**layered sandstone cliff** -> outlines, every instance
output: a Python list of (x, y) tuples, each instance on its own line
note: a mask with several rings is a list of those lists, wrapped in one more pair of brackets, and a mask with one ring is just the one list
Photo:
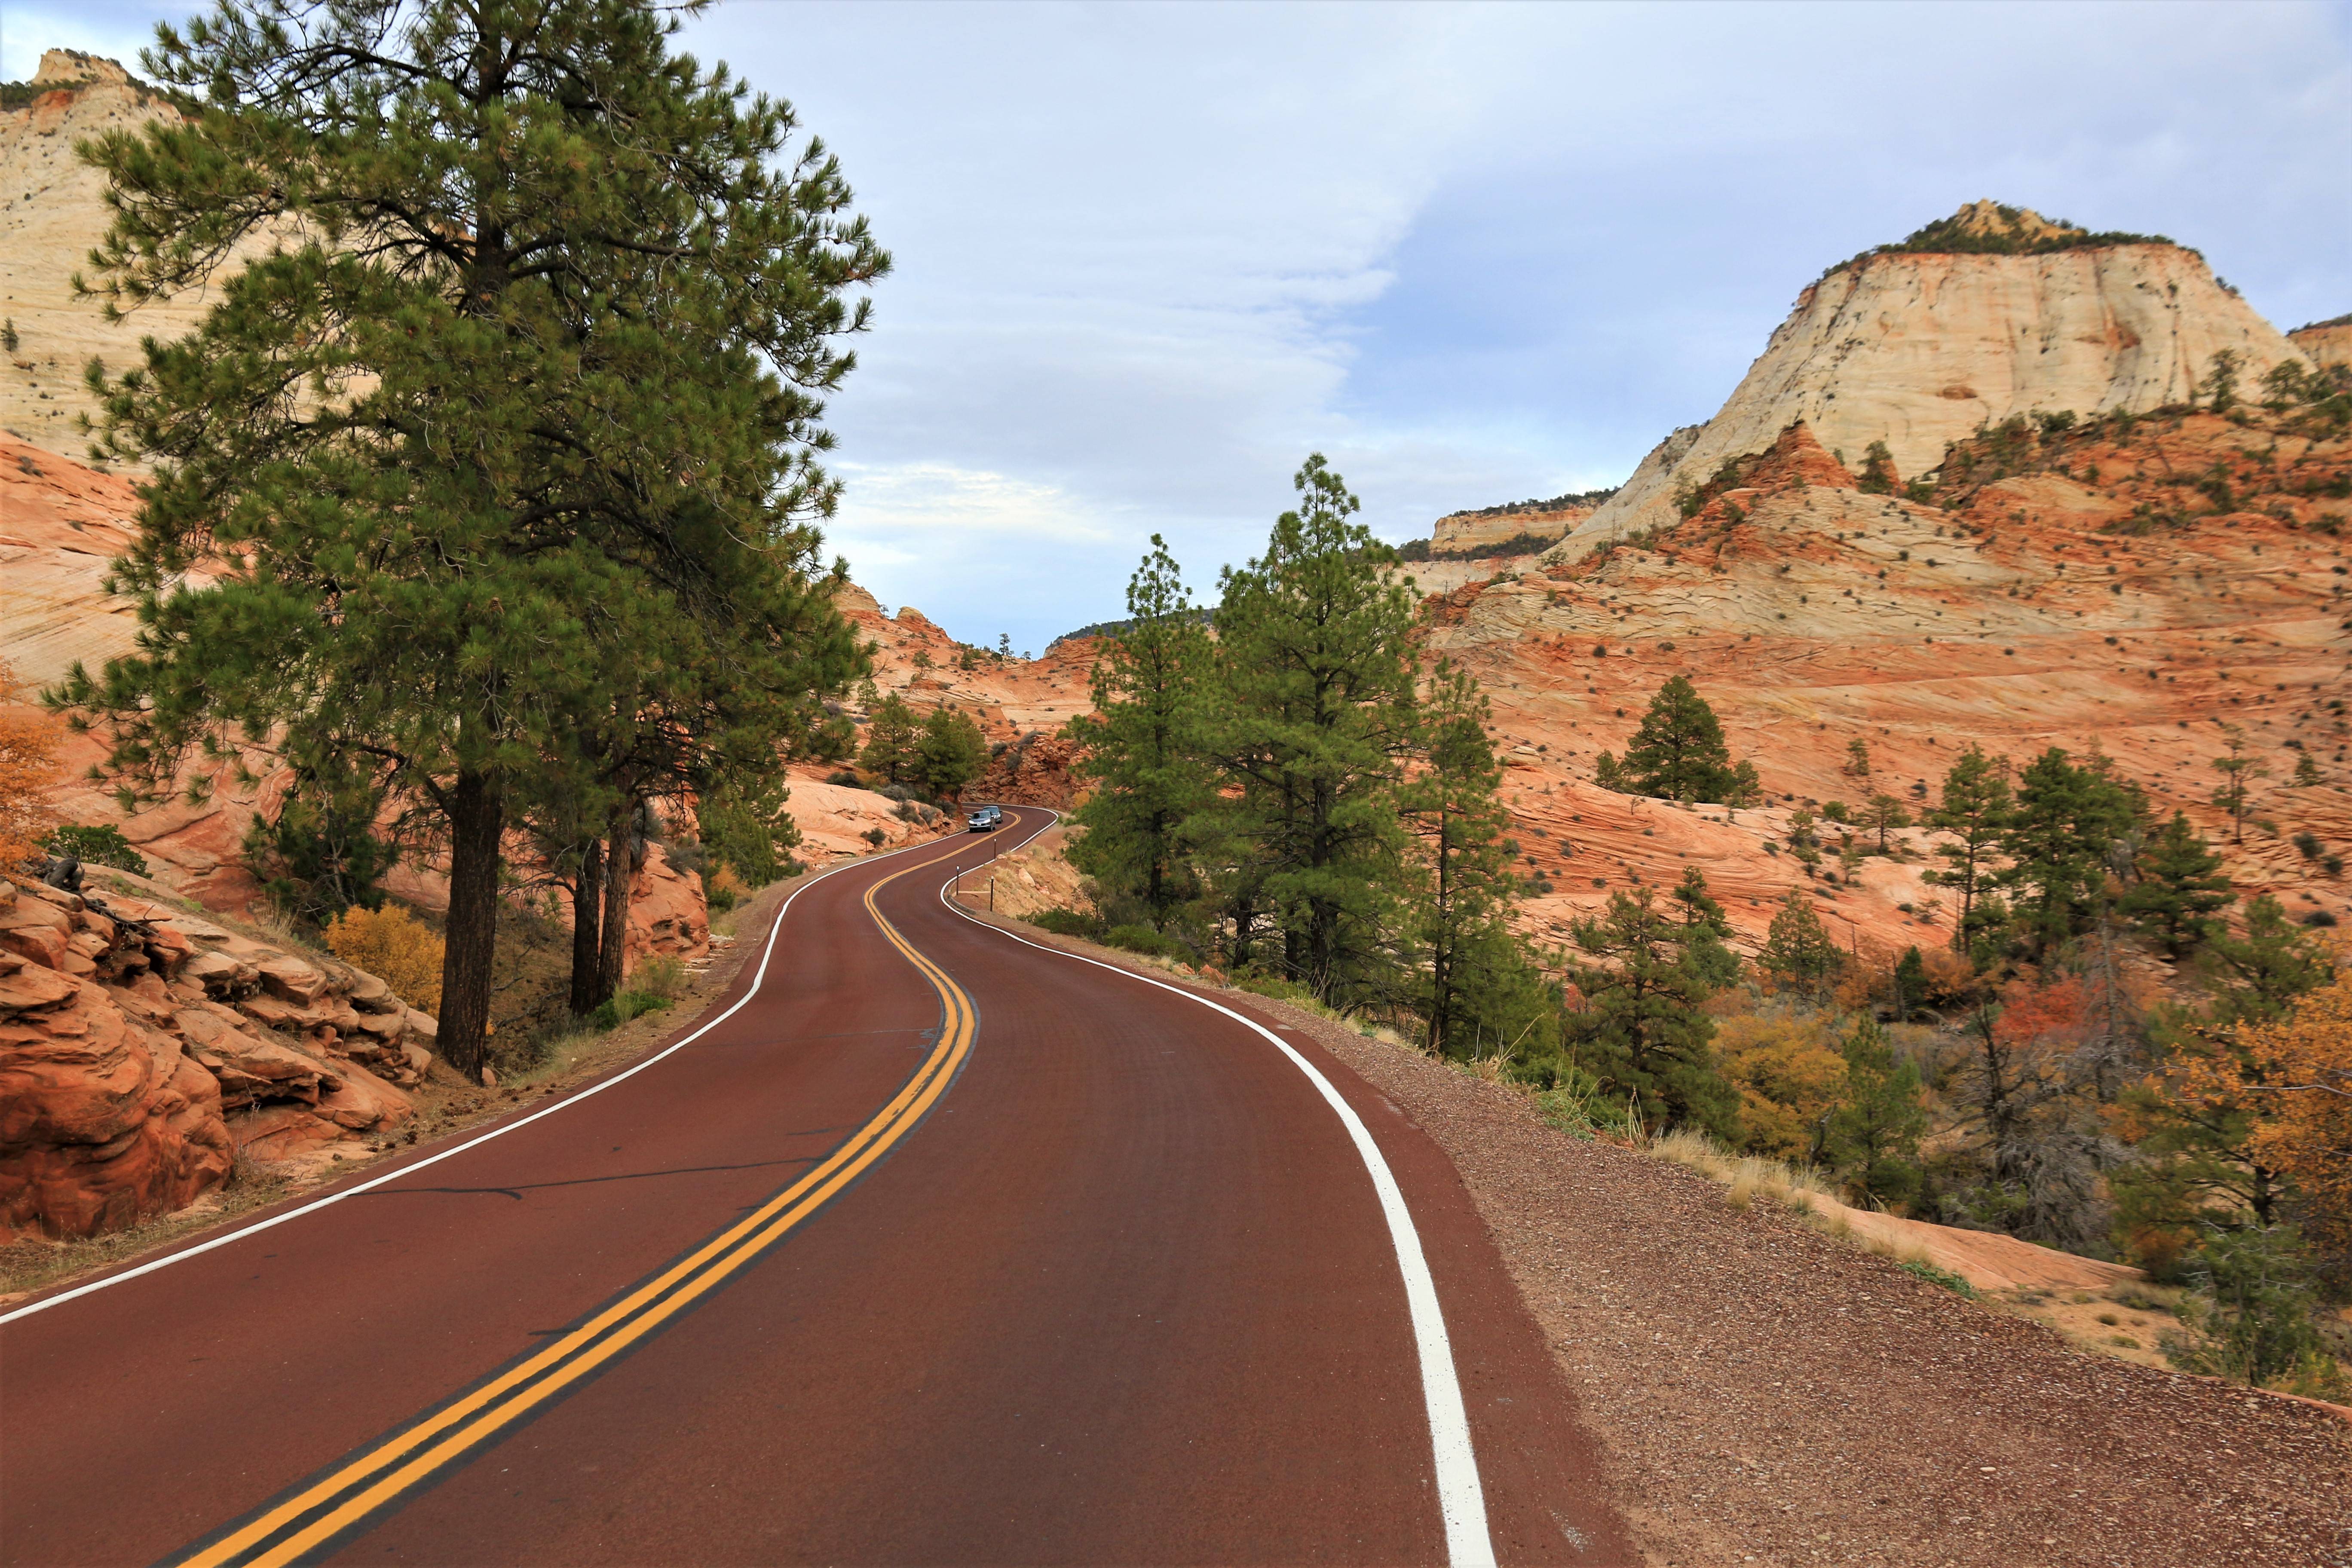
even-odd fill
[(1509, 542), (1523, 537), (1548, 540), (1560, 539), (1591, 516), (1601, 503), (1601, 497), (1591, 500), (1514, 508), (1496, 507), (1452, 514), (1438, 519), (1433, 526), (1431, 551), (1433, 555), (1458, 554)]
[[(2023, 761), (2051, 746), (2106, 757), (2163, 817), (2179, 809), (2221, 844), (2238, 890), (2275, 894), (2294, 920), (2352, 921), (2352, 437), (2323, 416), (2242, 409), (2096, 424), (1964, 446), (1951, 479), (1925, 501), (1867, 492), (1803, 425), (1786, 428), (1696, 510), (1658, 531), (1453, 594), (1436, 604), (1431, 645), (1475, 671), (1491, 698), (1523, 868), (1538, 880), (1528, 922), (1555, 938), (1619, 889), (1667, 886), (1698, 865), (1750, 946), (1790, 889), (1809, 890), (1841, 942), (1881, 953), (1948, 941), (1956, 910), (1925, 879), (1934, 837), (1916, 826), (1893, 831), (1885, 857), (1867, 829), (1817, 828), (1830, 862), (1811, 872), (1790, 850), (1796, 811), (1887, 794), (1916, 814), (1967, 744)], [(1734, 753), (1755, 762), (1768, 796), (1759, 808), (1686, 807), (1598, 788), (1598, 753), (1623, 752), (1658, 686), (1676, 674), (1689, 677), (1721, 717)], [(2240, 841), (2210, 797), (2234, 728), (2259, 763), (2253, 816)], [(1868, 773), (1852, 772), (1853, 742), (1867, 747)], [(1843, 868), (1833, 858), (1849, 842), (1865, 853)]]
[[(2247, 385), (2296, 348), (2219, 281), (2196, 252), (2168, 243), (2105, 244), (2020, 254), (1899, 250), (1855, 258), (1811, 285), (1718, 413), (1703, 426), (1678, 430), (1646, 457), (1626, 486), (1575, 530), (1558, 554), (1671, 521), (1677, 488), (1700, 486), (1727, 459), (1763, 449), (1790, 424), (1806, 423), (1823, 447), (1858, 469), (1871, 443), (1883, 440), (1906, 479), (1937, 465), (1949, 443), (2018, 414), (2140, 411), (2185, 402), (2224, 351), (2240, 355)], [(1979, 204), (1937, 228), (1965, 234), (1995, 210)], [(2015, 213), (2031, 237), (2063, 232), (2032, 213)]]
[(39, 90), (22, 107), (0, 110), (0, 316), (14, 325), (16, 346), (0, 358), (0, 426), (42, 449), (80, 457), (89, 444), (78, 421), (96, 410), (83, 382), (84, 364), (95, 356), (118, 372), (138, 362), (142, 336), (174, 337), (187, 331), (213, 300), (202, 292), (149, 303), (116, 324), (106, 321), (100, 300), (77, 294), (73, 280), (110, 224), (104, 177), (76, 156), (77, 142), (179, 113), (164, 98), (131, 79), (118, 63), (67, 50), (50, 50), (29, 86)]

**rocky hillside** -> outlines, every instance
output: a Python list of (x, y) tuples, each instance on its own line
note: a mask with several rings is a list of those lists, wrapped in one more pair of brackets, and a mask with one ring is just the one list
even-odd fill
[(974, 799), (1060, 806), (1067, 805), (1076, 787), (1068, 773), (1073, 750), (1058, 732), (1072, 717), (1092, 710), (1089, 684), (1098, 640), (1088, 636), (1061, 638), (1036, 659), (1022, 659), (960, 642), (916, 609), (902, 607), (895, 617), (886, 615), (871, 595), (852, 585), (837, 603), (872, 648), (877, 695), (896, 692), (921, 713), (944, 705), (968, 713), (978, 721), (990, 742), (994, 762), (989, 773), (967, 792)]
[(1804, 422), (1824, 447), (1858, 469), (1871, 443), (1884, 441), (1906, 479), (1937, 465), (1948, 444), (2015, 416), (2071, 411), (2083, 416), (2181, 404), (2223, 351), (2241, 355), (2248, 384), (2297, 350), (2213, 275), (2198, 253), (2156, 237), (2092, 236), (2027, 211), (1976, 203), (1901, 244), (1838, 266), (1801, 294), (1793, 310), (1717, 414), (1704, 425), (1676, 430), (1647, 456), (1626, 484), (1559, 548), (1565, 556), (1595, 541), (1657, 526), (1672, 519), (1676, 493), (1706, 484), (1726, 460), (1766, 448), (1789, 426)]
[(1525, 539), (1558, 540), (1589, 519), (1614, 491), (1604, 490), (1489, 507), (1450, 514), (1435, 521), (1428, 548), (1432, 557), (1463, 554)]
[[(1654, 533), (1547, 556), (1537, 569), (1461, 589), (1437, 603), (1433, 645), (1471, 666), (1491, 693), (1525, 864), (1549, 890), (1532, 906), (1538, 928), (1555, 931), (1618, 887), (1671, 882), (1697, 863), (1751, 940), (1789, 888), (1811, 887), (1833, 931), (1861, 948), (1946, 941), (1954, 914), (1921, 879), (1927, 839), (1915, 828), (1889, 835), (1906, 852), (1809, 877), (1786, 843), (1795, 812), (1888, 793), (1916, 807), (1967, 743), (2022, 758), (2052, 745), (2105, 752), (2167, 815), (2177, 806), (2217, 836), (2225, 825), (2208, 799), (2231, 724), (2240, 727), (2265, 772), (2244, 841), (2223, 846), (2241, 889), (2275, 891), (2294, 915), (2340, 920), (2352, 914), (2346, 879), (2326, 860), (2352, 850), (2352, 779), (2345, 705), (2352, 691), (2352, 551), (2344, 532), (2352, 489), (2352, 441), (2342, 427), (2302, 414), (2242, 410), (2093, 421), (2046, 433), (2025, 422), (1962, 445), (1923, 500), (1866, 491), (1805, 425), (1794, 425)], [(1723, 718), (1734, 752), (1759, 766), (1769, 800), (1761, 809), (1685, 808), (1599, 789), (1591, 780), (1598, 752), (1624, 749), (1652, 693), (1672, 674), (1689, 676)], [(1824, 847), (1874, 847), (1874, 834), (1823, 826)], [(1847, 771), (1855, 740), (1868, 748), (1868, 775)], [(2323, 783), (2292, 784), (2305, 755)]]

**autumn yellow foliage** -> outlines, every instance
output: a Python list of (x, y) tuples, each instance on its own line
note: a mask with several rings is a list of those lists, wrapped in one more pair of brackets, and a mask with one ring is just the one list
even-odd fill
[(384, 980), (410, 1006), (429, 1014), (438, 1014), (445, 940), (415, 920), (404, 908), (391, 904), (373, 911), (354, 906), (347, 910), (325, 929), (327, 947), (340, 959)]
[(2241, 1028), (2238, 1043), (2260, 1073), (2260, 1084), (2240, 1086), (2258, 1119), (2248, 1146), (2252, 1157), (2293, 1181), (2304, 1198), (2305, 1229), (2338, 1244), (2352, 1244), (2352, 969), (2329, 984), (2304, 996), (2287, 1020)]
[(47, 795), (60, 771), (56, 759), (61, 731), (56, 719), (27, 703), (31, 694), (5, 662), (0, 662), (0, 869), (15, 869), (39, 855), (41, 843), (57, 821)]
[(1725, 1077), (1739, 1089), (1742, 1103), (1739, 1119), (1744, 1146), (1749, 1152), (1801, 1163), (1816, 1157), (1826, 1120), (1844, 1090), (1848, 1068), (1828, 1016), (1769, 1010), (1727, 1018), (1720, 1023), (1715, 1044)]

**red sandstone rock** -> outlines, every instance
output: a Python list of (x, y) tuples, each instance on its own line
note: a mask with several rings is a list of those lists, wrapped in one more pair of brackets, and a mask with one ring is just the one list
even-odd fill
[[(405, 1124), (415, 1110), (398, 1084), (420, 1082), (433, 1058), (415, 1036), (429, 1037), (432, 1020), (405, 1008), (380, 978), (254, 942), (150, 899), (98, 897), (103, 905), (37, 885), (0, 879), (0, 931), (18, 939), (0, 956), (0, 1241), (30, 1233), (71, 1237), (124, 1226), (146, 1215), (184, 1206), (223, 1180), (239, 1146), (262, 1157), (329, 1156), (336, 1144)], [(136, 879), (98, 872), (107, 887)]]

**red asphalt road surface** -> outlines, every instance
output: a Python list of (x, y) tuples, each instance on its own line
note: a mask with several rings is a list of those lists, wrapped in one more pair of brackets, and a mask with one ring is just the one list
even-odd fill
[[(1181, 994), (1015, 941), (940, 901), (952, 865), (982, 859), (989, 841), (971, 835), (861, 861), (806, 886), (786, 911), (759, 993), (704, 1037), (606, 1090), (344, 1202), (0, 1326), (0, 1563), (22, 1565), (170, 1563), (548, 1345), (761, 1205), (842, 1145), (906, 1087), (940, 1042), (943, 999), (860, 901), (878, 881), (881, 913), (971, 996), (979, 1025), (959, 1078), (877, 1164), (715, 1290), (500, 1433), (308, 1549), (302, 1560), (435, 1564), (1444, 1563), (1447, 1553), (1416, 1346), (1397, 1255), (1370, 1174), (1338, 1116), (1297, 1066), (1256, 1033)], [(1320, 1068), (1370, 1130), (1401, 1186), (1438, 1288), (1498, 1560), (1591, 1564), (1633, 1559), (1568, 1391), (1448, 1161), (1396, 1108), (1295, 1031), (1282, 1036)], [(1050, 819), (1017, 809), (1000, 839), (1017, 843)]]

